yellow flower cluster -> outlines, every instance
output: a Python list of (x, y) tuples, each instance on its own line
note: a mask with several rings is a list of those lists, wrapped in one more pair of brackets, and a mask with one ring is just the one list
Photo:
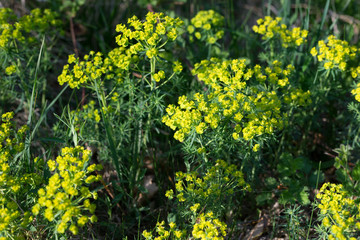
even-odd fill
[(99, 111), (100, 110), (95, 108), (95, 102), (96, 101), (92, 100), (87, 104), (83, 105), (82, 109), (78, 109), (75, 111), (70, 112), (74, 115), (74, 123), (76, 130), (79, 130), (79, 126), (83, 125), (85, 121), (94, 121), (97, 123), (99, 123), (101, 119)]
[(29, 44), (35, 41), (35, 37), (27, 34), (31, 32), (44, 33), (61, 24), (61, 21), (57, 19), (57, 14), (48, 9), (43, 10), (37, 9), (32, 10), (29, 15), (25, 15), (18, 19), (12, 10), (8, 8), (0, 8), (0, 47), (5, 48), (9, 47), (14, 46), (15, 40), (24, 44)]
[[(196, 171), (187, 173), (179, 172), (176, 173), (176, 183), (175, 185), (177, 194), (175, 195), (172, 189), (167, 191), (165, 196), (170, 199), (176, 198), (181, 206), (185, 206), (185, 210), (189, 210), (190, 215), (193, 216), (193, 224), (191, 234), (193, 239), (225, 239), (227, 225), (215, 217), (220, 214), (222, 210), (218, 203), (219, 199), (229, 199), (235, 192), (251, 190), (250, 186), (245, 181), (242, 172), (238, 170), (234, 164), (229, 164), (223, 160), (217, 160), (215, 165), (206, 171), (205, 175), (201, 178)], [(209, 211), (204, 211), (206, 207)], [(186, 236), (186, 231), (182, 235)]]
[(360, 66), (359, 66), (355, 68), (354, 67), (350, 68), (351, 74), (351, 75), (354, 79), (360, 76)]
[(209, 44), (214, 44), (218, 40), (222, 38), (224, 34), (222, 28), (224, 24), (224, 17), (220, 14), (211, 9), (207, 11), (199, 11), (194, 18), (191, 19), (191, 25), (187, 26), (187, 30), (190, 35), (190, 41), (194, 40), (193, 35), (197, 39), (207, 42)]
[[(206, 239), (222, 240), (226, 236), (226, 232), (227, 226), (224, 222), (222, 222), (214, 216), (213, 212), (210, 211), (205, 214), (204, 213), (200, 213), (197, 218), (196, 222), (193, 226), (191, 232), (193, 240), (194, 239), (208, 240)], [(170, 222), (168, 230), (165, 227), (165, 222), (163, 221), (161, 222), (157, 222), (155, 229), (157, 237), (152, 232), (145, 230), (142, 232), (142, 236), (147, 240), (151, 240), (180, 239), (185, 239), (187, 234), (187, 230), (180, 230), (177, 226), (175, 222)]]
[[(43, 211), (44, 217), (51, 222), (57, 219), (57, 224), (56, 231), (63, 234), (68, 228), (75, 236), (78, 232), (78, 227), (83, 227), (88, 221), (95, 222), (98, 220), (95, 214), (96, 205), (90, 202), (90, 198), (97, 199), (97, 193), (90, 191), (86, 185), (101, 180), (101, 175), (89, 175), (96, 170), (101, 170), (103, 166), (94, 164), (86, 166), (89, 160), (91, 152), (79, 146), (72, 148), (65, 147), (61, 151), (61, 155), (57, 157), (55, 161), (51, 160), (47, 161), (50, 171), (54, 172), (50, 178), (47, 186), (38, 190), (39, 199), (32, 209), (33, 214), (36, 215)], [(85, 211), (90, 211), (91, 217), (84, 215)]]
[(7, 231), (11, 231), (12, 225), (20, 216), (20, 211), (17, 205), (14, 201), (7, 197), (10, 194), (15, 194), (19, 192), (21, 187), (17, 178), (11, 175), (9, 161), (13, 154), (22, 150), (24, 146), (22, 142), (17, 144), (17, 138), (14, 138), (14, 127), (11, 121), (14, 115), (11, 111), (2, 115), (2, 123), (0, 127), (0, 193), (0, 207), (1, 205), (0, 214), (0, 236)]
[[(164, 42), (170, 41), (174, 41), (177, 37), (179, 33), (179, 27), (183, 25), (183, 21), (178, 18), (175, 19), (168, 16), (166, 16), (162, 13), (157, 13), (149, 12), (146, 16), (145, 21), (141, 21), (135, 16), (129, 19), (128, 20), (128, 24), (131, 28), (127, 28), (124, 24), (118, 24), (116, 27), (116, 31), (121, 33), (116, 37), (116, 41), (120, 47), (127, 47), (130, 43), (130, 45), (135, 46), (136, 44), (131, 44), (130, 41), (135, 40), (140, 46), (141, 44), (140, 50), (144, 49), (147, 52), (157, 48), (156, 46), (160, 46), (164, 44)], [(149, 54), (149, 55), (153, 56), (153, 54)]]
[(89, 54), (84, 56), (84, 61), (81, 61), (73, 55), (69, 55), (68, 60), (68, 64), (65, 65), (62, 71), (61, 75), (59, 75), (58, 80), (59, 84), (62, 85), (65, 83), (69, 84), (70, 88), (79, 88), (94, 80), (102, 77), (102, 75), (106, 73), (107, 78), (112, 77), (108, 72), (110, 65), (110, 60), (107, 58), (103, 59), (101, 52), (96, 53), (92, 51)]
[[(325, 70), (334, 69), (338, 69), (343, 72), (350, 71), (351, 77), (355, 79), (360, 76), (360, 66), (357, 66), (358, 64), (357, 55), (359, 51), (357, 47), (348, 45), (350, 44), (346, 41), (337, 39), (334, 35), (329, 35), (326, 41), (322, 40), (318, 41), (317, 47), (313, 47), (310, 52), (319, 62), (323, 62), (323, 66)], [(352, 94), (355, 95), (355, 99), (360, 102), (360, 84), (357, 84), (356, 88), (351, 91)], [(350, 67), (355, 65), (356, 67)]]
[(354, 95), (355, 95), (355, 99), (359, 102), (360, 102), (360, 83), (359, 83), (355, 86), (357, 87), (350, 92)]
[(165, 222), (163, 221), (161, 222), (157, 222), (156, 227), (156, 232), (158, 236), (153, 236), (153, 233), (146, 230), (145, 229), (142, 233), (142, 236), (147, 240), (152, 240), (152, 239), (156, 240), (175, 239), (184, 239), (186, 232), (185, 230), (179, 230), (177, 227), (175, 222), (171, 222), (169, 223), (169, 227), (167, 230), (165, 227)]
[[(176, 174), (176, 190), (178, 194), (175, 196), (179, 202), (189, 206), (190, 215), (194, 216), (192, 229), (190, 234), (193, 239), (199, 239), (203, 240), (210, 239), (223, 239), (226, 235), (226, 224), (222, 222), (215, 216), (214, 212), (210, 211), (204, 212), (205, 207), (209, 208), (218, 207), (218, 199), (225, 199), (230, 195), (234, 194), (234, 191), (250, 190), (250, 186), (246, 184), (241, 171), (237, 170), (236, 166), (232, 164), (230, 165), (222, 160), (217, 160), (215, 166), (211, 167), (206, 173), (204, 177), (198, 177), (198, 172), (192, 172), (188, 173), (178, 172)], [(157, 231), (160, 236), (156, 239), (166, 239), (170, 236), (170, 232), (160, 228), (164, 223), (163, 223), (157, 225)], [(174, 233), (175, 239), (185, 239), (187, 232), (184, 230), (181, 231), (177, 229)], [(166, 192), (165, 196), (170, 199), (174, 198), (174, 193), (172, 189)], [(152, 239), (152, 234), (144, 230), (143, 235), (146, 239)], [(176, 223), (169, 223), (170, 229), (174, 229)]]
[(16, 70), (16, 66), (15, 65), (11, 65), (5, 68), (5, 73), (8, 75), (12, 75)]
[[(23, 59), (24, 54), (29, 52), (32, 57), (34, 49), (34, 46), (39, 45), (40, 39), (40, 35), (44, 34), (45, 32), (50, 36), (54, 35), (61, 23), (61, 21), (57, 19), (57, 14), (47, 9), (43, 10), (37, 9), (32, 10), (29, 14), (21, 17), (17, 17), (12, 9), (6, 8), (0, 8), (0, 48), (7, 52), (9, 56), (0, 68), (0, 72), (9, 76), (15, 73), (17, 69), (16, 65), (20, 64), (19, 59)], [(15, 52), (22, 54), (22, 57), (13, 54)]]
[(316, 55), (318, 62), (324, 62), (323, 66), (326, 70), (336, 68), (340, 69), (341, 71), (345, 71), (347, 67), (347, 61), (352, 60), (356, 57), (357, 48), (353, 46), (349, 46), (349, 44), (347, 41), (343, 41), (338, 39), (337, 40), (335, 36), (331, 35), (327, 37), (327, 42), (320, 40), (317, 47), (312, 48), (310, 53), (315, 57)]
[(227, 226), (225, 223), (220, 221), (219, 219), (215, 218), (213, 212), (210, 211), (205, 214), (203, 213), (200, 214), (197, 221), (193, 227), (192, 234), (193, 238), (196, 239), (206, 240), (210, 239), (217, 240), (222, 240), (226, 236), (226, 232)]
[(24, 199), (24, 196), (31, 195), (31, 190), (41, 182), (41, 177), (37, 174), (33, 173), (21, 174), (17, 174), (15, 169), (12, 169), (11, 162), (15, 157), (19, 153), (24, 149), (24, 138), (27, 130), (27, 126), (23, 126), (16, 131), (15, 126), (11, 119), (15, 116), (13, 112), (9, 112), (2, 115), (2, 122), (0, 126), (0, 238), (9, 235), (20, 239), (23, 235), (21, 228), (26, 227), (33, 219), (29, 211), (20, 211), (20, 205)]
[[(141, 52), (145, 52), (147, 58), (153, 61), (158, 57), (161, 49), (170, 41), (174, 41), (180, 33), (180, 28), (183, 24), (183, 21), (178, 18), (172, 18), (161, 13), (148, 12), (145, 21), (141, 21), (135, 16), (129, 19), (128, 20), (128, 27), (123, 24), (118, 24), (116, 27), (116, 31), (120, 33), (116, 38), (116, 42), (120, 47), (120, 49), (124, 49), (124, 54), (125, 59), (130, 59), (137, 55)], [(154, 63), (151, 70), (151, 74), (154, 81), (159, 82), (160, 80), (165, 78), (165, 72), (163, 71), (156, 72), (155, 67), (155, 63)]]
[[(351, 92), (355, 97), (355, 101), (356, 99), (359, 103), (360, 101), (360, 83), (357, 83), (356, 88), (351, 91)], [(359, 66), (355, 68), (352, 68), (350, 69), (351, 73), (351, 75), (354, 79), (360, 76), (360, 66)]]
[(175, 61), (173, 64), (173, 72), (176, 73), (180, 73), (183, 69), (182, 65), (180, 61)]
[[(232, 135), (235, 140), (242, 138), (248, 140), (266, 133), (271, 134), (277, 129), (281, 130), (284, 126), (287, 118), (286, 114), (281, 112), (282, 105), (282, 101), (276, 92), (282, 89), (285, 91), (293, 86), (289, 86), (289, 76), (294, 69), (291, 64), (282, 70), (280, 61), (274, 61), (272, 67), (267, 67), (264, 69), (258, 65), (253, 68), (246, 67), (245, 60), (236, 59), (232, 60), (222, 61), (213, 57), (210, 61), (204, 60), (200, 63), (195, 65), (192, 73), (197, 76), (199, 80), (210, 86), (210, 93), (206, 94), (196, 93), (191, 101), (185, 96), (179, 97), (178, 106), (170, 105), (166, 108), (167, 113), (162, 120), (166, 125), (176, 131), (173, 137), (181, 142), (194, 131), (198, 134), (203, 134), (209, 127), (214, 129), (230, 120), (233, 127), (233, 131)], [(288, 98), (295, 102), (296, 96)], [(256, 87), (256, 85), (261, 85), (266, 87)]]
[(93, 84), (95, 79), (111, 79), (118, 83), (122, 82), (124, 77), (124, 73), (129, 70), (131, 63), (136, 62), (138, 58), (136, 51), (141, 51), (140, 44), (135, 47), (135, 52), (129, 49), (126, 50), (124, 47), (116, 48), (109, 52), (107, 57), (105, 57), (99, 52), (90, 51), (90, 53), (84, 56), (83, 61), (81, 61), (77, 58), (73, 54), (68, 56), (68, 63), (63, 68), (62, 74), (58, 76), (58, 81), (61, 86), (65, 83), (69, 84), (70, 88), (76, 88)]
[[(169, 41), (174, 41), (180, 33), (180, 27), (183, 23), (180, 19), (176, 19), (166, 16), (162, 13), (155, 13), (149, 12), (146, 16), (145, 22), (139, 20), (135, 15), (128, 20), (128, 27), (124, 24), (117, 24), (116, 31), (121, 33), (116, 38), (116, 42), (119, 46), (108, 53), (107, 57), (103, 57), (101, 53), (90, 52), (90, 54), (84, 56), (84, 61), (81, 61), (73, 55), (69, 55), (68, 64), (64, 66), (62, 73), (58, 78), (59, 85), (68, 83), (71, 88), (78, 88), (88, 83), (92, 83), (93, 80), (103, 78), (115, 80), (118, 84), (122, 82), (131, 65), (140, 61), (140, 56), (142, 54), (151, 60), (155, 60), (159, 54), (160, 49)], [(161, 70), (156, 73), (155, 68), (150, 70), (153, 80), (157, 82), (165, 78), (165, 72)], [(174, 72), (177, 73), (181, 71), (183, 66), (178, 62), (174, 62)]]
[[(204, 204), (209, 201), (233, 194), (235, 188), (236, 191), (251, 190), (249, 185), (245, 182), (242, 171), (237, 170), (236, 166), (232, 164), (230, 165), (223, 160), (217, 160), (215, 166), (211, 167), (206, 173), (204, 177), (198, 177), (197, 171), (188, 173), (178, 172), (176, 174), (176, 187), (177, 195), (175, 196), (179, 202), (194, 202)], [(167, 191), (165, 196), (171, 199), (174, 197), (174, 193), (172, 189)]]
[(309, 90), (305, 92), (301, 89), (293, 89), (287, 93), (284, 97), (284, 101), (285, 103), (290, 105), (292, 104), (298, 106), (308, 106), (312, 102), (311, 98), (311, 94)]
[(28, 129), (27, 126), (22, 126), (16, 133), (14, 123), (11, 121), (14, 115), (14, 112), (9, 112), (2, 115), (2, 123), (0, 127), (0, 168), (1, 172), (0, 179), (0, 185), (16, 193), (20, 190), (20, 186), (15, 179), (10, 173), (10, 167), (8, 161), (24, 149), (24, 144), (23, 140), (26, 130)]
[[(208, 212), (205, 214), (203, 213), (197, 214), (195, 209), (194, 213), (197, 217), (196, 216), (196, 221), (192, 227), (191, 235), (193, 239), (198, 239), (205, 240), (209, 239), (222, 240), (226, 235), (227, 225), (214, 216), (213, 212)], [(155, 237), (153, 233), (149, 231), (145, 230), (142, 232), (142, 236), (147, 240), (152, 240), (152, 239), (156, 240), (175, 239), (187, 239), (187, 230), (180, 230), (177, 226), (175, 222), (170, 222), (168, 230), (165, 227), (165, 222), (163, 221), (161, 222), (157, 222), (155, 229), (157, 236)]]
[(320, 210), (320, 214), (324, 217), (322, 221), (322, 226), (326, 228), (332, 234), (328, 236), (328, 240), (346, 240), (348, 239), (353, 240), (357, 239), (354, 234), (360, 231), (360, 205), (356, 203), (353, 197), (349, 196), (347, 191), (344, 190), (342, 184), (338, 184), (324, 183), (316, 197), (321, 201), (316, 205)]
[(257, 25), (253, 25), (253, 31), (261, 35), (263, 35), (262, 39), (267, 40), (279, 38), (284, 48), (293, 47), (299, 46), (306, 42), (306, 39), (308, 34), (308, 30), (302, 30), (298, 27), (291, 30), (288, 30), (286, 25), (281, 23), (282, 18), (280, 17), (273, 18), (269, 16), (265, 16), (265, 19), (257, 19)]

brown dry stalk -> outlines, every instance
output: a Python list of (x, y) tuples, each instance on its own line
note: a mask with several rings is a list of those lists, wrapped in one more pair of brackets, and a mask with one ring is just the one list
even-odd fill
[[(100, 180), (102, 184), (104, 187), (104, 188), (109, 196), (112, 198), (110, 199), (114, 199), (114, 195), (111, 191), (108, 186), (102, 178), (100, 179), (102, 180)], [(123, 212), (124, 212), (119, 203), (117, 203), (116, 206)], [(96, 172), (97, 174), (99, 173), (97, 172)]]

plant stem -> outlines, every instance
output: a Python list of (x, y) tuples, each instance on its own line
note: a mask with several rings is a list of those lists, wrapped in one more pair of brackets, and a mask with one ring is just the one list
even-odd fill
[[(311, 213), (310, 222), (309, 222), (307, 234), (306, 239), (310, 239), (309, 238), (310, 229), (311, 225), (314, 211), (314, 208), (315, 204), (313, 204)], [(319, 163), (318, 172), (316, 186), (317, 189), (318, 187), (319, 178), (321, 166), (321, 160)]]
[(121, 181), (123, 177), (123, 173), (120, 170), (120, 166), (119, 159), (118, 155), (116, 151), (116, 147), (113, 139), (113, 135), (112, 128), (110, 123), (106, 112), (108, 108), (107, 107), (106, 100), (104, 92), (101, 88), (101, 84), (99, 79), (95, 79), (94, 83), (97, 96), (100, 106), (100, 110), (105, 128), (107, 137), (110, 145), (111, 154), (112, 154), (113, 163), (115, 166), (118, 176), (119, 180)]
[(154, 79), (153, 76), (155, 74), (156, 60), (154, 56), (150, 61), (151, 75), (151, 84), (150, 82), (151, 92), (154, 89), (156, 84)]

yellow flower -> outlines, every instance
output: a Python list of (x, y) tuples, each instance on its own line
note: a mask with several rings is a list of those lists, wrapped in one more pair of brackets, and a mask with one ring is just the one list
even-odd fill
[(83, 226), (88, 222), (89, 218), (86, 216), (81, 216), (78, 220), (77, 222), (78, 226), (82, 227)]
[(155, 48), (152, 48), (146, 51), (146, 53), (147, 57), (151, 59), (157, 56), (158, 52), (159, 51)]
[(260, 146), (259, 144), (256, 144), (254, 145), (252, 150), (255, 152), (257, 152), (259, 150)]
[(194, 205), (190, 207), (190, 210), (195, 213), (196, 213), (196, 212), (200, 206), (200, 205), (201, 204), (198, 203), (194, 204)]
[(223, 30), (221, 30), (224, 23), (224, 17), (218, 13), (212, 10), (207, 11), (199, 11), (195, 17), (191, 19), (191, 24), (187, 28), (189, 35), (190, 33), (189, 40), (193, 39), (193, 35), (198, 39), (204, 40), (207, 44), (214, 44), (217, 40), (222, 38), (224, 34)]
[(151, 239), (152, 237), (152, 236), (151, 232), (149, 232), (146, 230), (145, 229), (142, 233), (142, 236), (146, 238), (144, 239)]
[(316, 56), (318, 53), (315, 47), (314, 46), (311, 50), (311, 52), (310, 52), (312, 56)]
[(171, 229), (174, 229), (176, 226), (177, 225), (173, 222), (170, 222), (169, 225)]
[(11, 74), (15, 73), (16, 69), (16, 66), (15, 65), (11, 65), (7, 67), (6, 66), (5, 73), (8, 75), (13, 75)]
[(73, 235), (77, 235), (78, 233), (78, 227), (76, 225), (72, 224), (69, 228), (69, 229), (72, 233)]
[[(318, 62), (325, 62), (323, 66), (326, 70), (330, 69), (337, 68), (342, 71), (346, 71), (347, 63), (348, 62), (354, 59), (358, 50), (356, 47), (351, 47), (347, 41), (343, 41), (338, 39), (337, 40), (335, 36), (329, 35), (326, 41), (320, 40), (317, 45), (317, 47), (312, 48), (310, 52), (313, 56), (317, 56)], [(351, 74), (356, 77), (357, 73), (352, 71)]]
[(240, 136), (239, 135), (237, 132), (233, 132), (235, 133), (232, 133), (232, 138), (233, 136), (234, 140), (238, 140)]
[(171, 189), (167, 191), (166, 192), (165, 196), (169, 199), (171, 200), (173, 198), (173, 194), (174, 194), (172, 189)]
[(182, 236), (182, 232), (178, 230), (177, 229), (174, 233), (174, 234), (177, 239), (180, 239)]
[(75, 55), (73, 54), (71, 55), (69, 55), (68, 58), (68, 63), (71, 64), (75, 62), (76, 60)]
[(291, 47), (299, 46), (306, 42), (306, 38), (308, 34), (308, 30), (302, 30), (299, 28), (293, 28), (292, 30), (288, 30), (286, 25), (280, 23), (282, 19), (278, 17), (274, 19), (267, 15), (264, 19), (259, 19), (257, 22), (258, 25), (253, 26), (253, 31), (263, 36), (262, 38), (265, 40), (277, 38), (280, 39), (284, 48)]
[(63, 222), (60, 222), (60, 223), (57, 228), (57, 232), (62, 233), (64, 233), (67, 227), (67, 224)]

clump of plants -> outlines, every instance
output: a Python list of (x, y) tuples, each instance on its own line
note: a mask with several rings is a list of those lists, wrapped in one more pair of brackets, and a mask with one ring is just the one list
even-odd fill
[[(137, 10), (133, 16), (115, 17), (120, 9), (114, 8), (112, 14), (107, 14), (101, 4), (88, 1), (59, 1), (36, 3), (54, 9), (38, 8), (28, 11), (6, 8), (0, 8), (0, 61), (2, 73), (0, 87), (1, 118), (0, 135), (0, 239), (155, 239), (193, 239), (272, 238), (279, 237), (293, 239), (356, 239), (360, 237), (359, 190), (360, 171), (359, 162), (360, 83), (359, 50), (347, 35), (348, 26), (339, 26), (327, 18), (330, 0), (324, 1), (324, 14), (320, 22), (310, 14), (311, 7), (318, 9), (307, 0), (307, 11), (298, 2), (294, 6), (279, 1), (280, 11), (274, 11), (270, 1), (262, 17), (254, 17), (250, 11), (241, 25), (236, 18), (233, 1), (224, 10), (215, 5), (213, 9), (187, 1), (171, 5), (173, 11), (155, 11), (166, 5), (159, 1), (134, 1), (139, 6), (147, 6), (147, 11)], [(100, 36), (98, 49), (90, 48), (80, 30), (90, 28), (91, 24), (81, 17), (89, 6), (106, 24), (111, 17), (115, 21), (112, 44)], [(67, 12), (68, 19), (63, 19), (60, 10)], [(191, 15), (182, 14), (188, 6)], [(70, 20), (70, 29), (63, 24)], [(342, 5), (342, 11), (352, 12)]]

